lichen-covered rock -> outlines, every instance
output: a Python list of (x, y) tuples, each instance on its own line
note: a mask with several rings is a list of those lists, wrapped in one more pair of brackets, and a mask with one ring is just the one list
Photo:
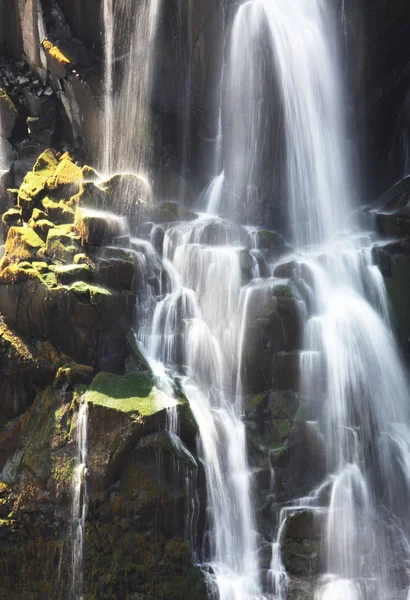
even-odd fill
[(65, 202), (61, 200), (57, 202), (53, 200), (46, 196), (41, 203), (46, 213), (51, 221), (56, 224), (68, 224), (74, 222), (75, 213)]
[(73, 162), (69, 156), (65, 158), (62, 157), (52, 176), (48, 181), (48, 188), (53, 194), (60, 198), (67, 200), (72, 196), (79, 192), (82, 181), (82, 170)]
[(46, 241), (45, 254), (54, 260), (67, 264), (72, 263), (75, 255), (81, 251), (80, 238), (70, 225), (61, 225), (49, 230)]
[(21, 262), (34, 259), (37, 255), (40, 249), (44, 248), (44, 242), (30, 227), (26, 226), (18, 227), (14, 226), (9, 229), (6, 241), (5, 249), (5, 253), (8, 259), (17, 262)]
[(22, 226), (22, 216), (21, 209), (18, 207), (11, 208), (2, 215), (2, 221), (7, 227), (16, 226)]

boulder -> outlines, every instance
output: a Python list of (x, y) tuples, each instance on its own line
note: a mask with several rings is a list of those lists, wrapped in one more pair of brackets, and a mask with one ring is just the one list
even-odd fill
[(53, 196), (67, 200), (68, 200), (79, 192), (83, 176), (81, 168), (74, 163), (69, 156), (61, 158), (59, 163), (48, 183), (48, 189), (52, 192)]
[(47, 239), (49, 231), (55, 227), (54, 223), (53, 223), (47, 219), (40, 219), (36, 221), (29, 221), (29, 225), (40, 238), (45, 242)]
[(96, 278), (98, 283), (109, 288), (123, 288), (128, 290), (133, 289), (134, 284), (137, 274), (137, 266), (135, 262), (127, 260), (123, 260), (114, 258), (108, 259), (101, 259), (97, 261)]
[(14, 226), (10, 227), (6, 240), (5, 253), (8, 259), (17, 262), (21, 262), (34, 259), (38, 254), (39, 251), (44, 248), (44, 242), (31, 228), (25, 225), (20, 227)]
[(61, 200), (57, 202), (53, 200), (46, 196), (41, 202), (43, 208), (51, 221), (56, 224), (69, 224), (74, 222), (75, 214), (72, 208), (69, 207), (65, 202)]
[(47, 236), (45, 250), (45, 254), (53, 260), (62, 262), (68, 264), (72, 263), (75, 255), (81, 251), (80, 238), (70, 225), (62, 225), (50, 229)]
[(18, 226), (22, 226), (22, 215), (20, 207), (13, 207), (6, 211), (2, 216), (2, 220), (3, 224), (7, 227)]
[(77, 207), (75, 217), (74, 226), (80, 237), (82, 245), (99, 246), (108, 245), (112, 243), (114, 239), (120, 235), (123, 228), (123, 220), (113, 214), (82, 207)]
[(89, 428), (90, 462), (92, 466), (90, 470), (90, 481), (93, 492), (113, 484), (117, 479), (126, 458), (141, 438), (165, 428), (167, 409), (176, 408), (180, 414), (182, 434), (192, 446), (195, 438), (195, 430), (192, 426), (192, 416), (187, 419), (186, 412), (188, 408), (185, 401), (171, 397), (155, 387), (152, 375), (148, 372), (139, 372), (122, 376), (118, 376), (107, 373), (98, 373), (87, 392), (86, 397), (89, 408)]

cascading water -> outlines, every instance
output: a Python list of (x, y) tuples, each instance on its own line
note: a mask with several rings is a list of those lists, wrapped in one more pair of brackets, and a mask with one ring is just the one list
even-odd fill
[(189, 401), (200, 432), (199, 453), (205, 468), (210, 515), (209, 544), (209, 559), (204, 567), (208, 572), (208, 580), (211, 591), (216, 589), (221, 600), (236, 600), (261, 597), (257, 554), (256, 533), (251, 498), (251, 475), (247, 464), (245, 430), (241, 417), (240, 383), (237, 371), (238, 357), (238, 333), (241, 329), (242, 307), (238, 300), (241, 289), (240, 247), (209, 246), (205, 242), (210, 219), (203, 217), (191, 224), (176, 225), (167, 231), (164, 242), (164, 253), (169, 282), (164, 299), (156, 305), (151, 332), (144, 330), (140, 336), (154, 370), (158, 373), (158, 366), (165, 363), (175, 375), (183, 375), (182, 388)]
[(86, 516), (87, 512), (87, 456), (88, 452), (87, 445), (88, 432), (87, 413), (87, 404), (84, 398), (82, 398), (79, 408), (77, 419), (76, 431), (77, 453), (76, 465), (73, 484), (72, 517), (72, 565), (71, 600), (82, 600), (83, 596), (83, 558)]
[[(343, 89), (338, 53), (337, 11), (324, 0), (251, 0), (240, 4), (233, 22), (224, 77), (220, 125), (223, 151), (216, 161), (221, 171), (197, 202), (208, 214), (191, 223), (172, 224), (166, 228), (162, 264), (148, 243), (144, 249), (144, 259), (152, 262), (160, 281), (157, 300), (149, 291), (141, 294), (139, 340), (162, 387), (170, 393), (173, 379), (178, 378), (200, 428), (198, 450), (207, 479), (208, 527), (204, 552), (195, 552), (208, 575), (211, 595), (215, 591), (220, 600), (284, 599), (287, 577), (281, 558), (287, 515), (302, 508), (325, 514), (323, 579), (315, 592), (320, 600), (392, 600), (403, 596), (401, 582), (410, 563), (410, 533), (406, 508), (410, 499), (410, 438), (409, 389), (390, 328), (386, 296), (380, 273), (371, 261), (371, 236), (349, 231), (356, 196), (348, 158)], [(273, 81), (283, 123), (288, 219), (296, 254), (290, 258), (304, 303), (304, 348), (300, 358), (301, 395), (321, 433), (327, 456), (327, 477), (320, 487), (282, 512), (278, 531), (268, 533), (272, 543), (272, 560), (267, 583), (262, 581), (244, 423), (242, 419), (242, 366), (249, 306), (256, 284), (246, 287), (241, 260), (245, 231), (210, 215), (232, 210), (236, 220), (244, 211), (240, 209), (266, 196), (266, 185), (273, 185), (273, 174), (266, 183), (266, 151), (276, 140), (266, 140), (273, 127), (271, 88)], [(139, 118), (147, 125), (147, 95), (148, 41), (153, 39), (159, 0), (141, 3), (141, 14), (123, 36), (129, 43), (126, 56), (114, 56), (112, 45), (116, 39), (112, 1), (105, 0), (107, 69), (119, 61), (124, 65), (124, 82), (116, 94), (113, 69), (106, 77), (107, 97), (106, 110), (127, 128)], [(128, 133), (111, 125), (107, 125), (105, 169), (141, 167), (146, 159), (134, 151)], [(132, 67), (141, 38), (145, 40), (141, 91), (132, 107), (134, 71)], [(168, 429), (173, 436), (178, 430), (174, 414), (169, 414)], [(260, 270), (256, 260), (251, 274), (259, 279)], [(247, 229), (248, 246), (252, 248), (252, 229)], [(274, 259), (266, 270), (275, 271)]]
[[(318, 592), (319, 598), (396, 598), (398, 586), (397, 575), (392, 575), (392, 556), (401, 563), (403, 571), (408, 560), (408, 532), (406, 503), (409, 496), (407, 460), (409, 414), (407, 381), (389, 328), (384, 291), (380, 283), (380, 276), (352, 237), (338, 240), (349, 220), (354, 192), (346, 157), (343, 102), (340, 73), (334, 41), (337, 37), (331, 8), (320, 0), (311, 2), (297, 0), (293, 2), (254, 2), (248, 9), (263, 19), (271, 34), (275, 66), (284, 106), (289, 213), (295, 245), (304, 253), (310, 280), (312, 304), (305, 328), (305, 349), (301, 362), (302, 389), (320, 424), (324, 438), (332, 484), (325, 536), (326, 556), (324, 586)], [(316, 251), (303, 248), (321, 244)]]

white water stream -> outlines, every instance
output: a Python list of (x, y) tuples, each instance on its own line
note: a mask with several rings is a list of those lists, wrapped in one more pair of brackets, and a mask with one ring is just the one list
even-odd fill
[(73, 482), (72, 521), (73, 532), (72, 535), (72, 571), (71, 594), (72, 600), (83, 600), (83, 564), (84, 548), (85, 528), (87, 512), (87, 484), (86, 480), (87, 476), (88, 460), (88, 433), (87, 404), (83, 396), (78, 411), (76, 430), (77, 456)]
[(105, 105), (103, 146), (101, 150), (101, 170), (107, 174), (122, 171), (135, 172), (142, 176), (147, 174), (152, 143), (152, 124), (150, 116), (150, 95), (154, 64), (156, 35), (160, 8), (160, 0), (143, 0), (132, 3), (127, 0), (103, 0), (103, 14), (105, 38)]

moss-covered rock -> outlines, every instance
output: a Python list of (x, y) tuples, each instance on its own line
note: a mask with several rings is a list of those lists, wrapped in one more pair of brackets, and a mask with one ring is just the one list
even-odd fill
[(116, 372), (123, 372), (127, 350), (127, 346), (125, 337), (131, 326), (135, 307), (135, 295), (131, 292), (123, 292), (110, 290), (78, 281), (69, 287), (55, 286), (57, 275), (48, 271), (39, 272), (29, 262), (22, 265), (9, 265), (0, 273), (0, 305), (0, 312), (8, 319), (8, 323), (24, 335), (48, 339), (61, 348), (76, 361), (91, 365), (100, 365), (100, 368)]
[(49, 231), (55, 227), (54, 223), (53, 223), (47, 219), (40, 219), (37, 221), (32, 222), (31, 219), (29, 223), (35, 233), (45, 242), (47, 239)]
[(73, 264), (69, 265), (61, 265), (54, 268), (53, 270), (56, 276), (58, 282), (63, 285), (70, 285), (76, 282), (89, 282), (91, 278), (92, 274), (91, 267), (87, 264)]
[(48, 189), (59, 198), (63, 198), (67, 200), (72, 196), (79, 192), (82, 181), (82, 173), (81, 168), (76, 165), (69, 156), (66, 158), (62, 158), (55, 170), (53, 176), (48, 181)]
[(87, 394), (87, 402), (117, 411), (143, 416), (151, 416), (156, 413), (172, 407), (177, 406), (179, 402), (175, 399), (168, 396), (163, 392), (154, 386), (151, 374), (137, 373), (133, 373), (123, 376), (117, 376), (107, 373), (100, 373), (95, 378)]
[(67, 264), (72, 263), (75, 255), (81, 251), (80, 238), (72, 228), (70, 225), (61, 225), (49, 230), (46, 241), (45, 254), (54, 260)]
[(6, 241), (5, 254), (9, 260), (20, 262), (34, 259), (37, 255), (40, 249), (44, 248), (44, 242), (32, 229), (27, 226), (18, 227), (14, 226), (9, 229)]
[(87, 165), (86, 165), (82, 167), (82, 171), (83, 181), (88, 182), (96, 182), (100, 180), (101, 178), (97, 171), (93, 168)]
[(83, 207), (77, 207), (75, 218), (74, 226), (80, 236), (82, 245), (101, 246), (111, 244), (115, 238), (120, 235), (122, 227), (122, 220), (111, 213), (106, 213), (92, 209), (88, 209)]
[(58, 160), (55, 154), (52, 149), (47, 149), (38, 157), (33, 168), (33, 172), (40, 174), (43, 178), (47, 178), (52, 177), (58, 165)]
[(52, 199), (47, 196), (47, 197), (43, 199), (41, 203), (44, 209), (50, 220), (56, 224), (66, 224), (73, 223), (75, 214), (72, 208), (69, 207), (65, 202), (61, 200), (58, 202)]
[(94, 370), (92, 367), (85, 365), (81, 365), (74, 362), (70, 362), (59, 368), (56, 374), (55, 381), (56, 385), (65, 389), (74, 387), (79, 384), (86, 384), (90, 383), (93, 377)]
[(6, 211), (2, 216), (2, 221), (7, 227), (16, 226), (22, 226), (22, 213), (20, 207), (13, 207)]
[(27, 173), (22, 184), (19, 189), (18, 194), (18, 205), (22, 210), (23, 215), (26, 220), (29, 219), (32, 211), (41, 200), (46, 193), (47, 179), (42, 173), (33, 171)]

